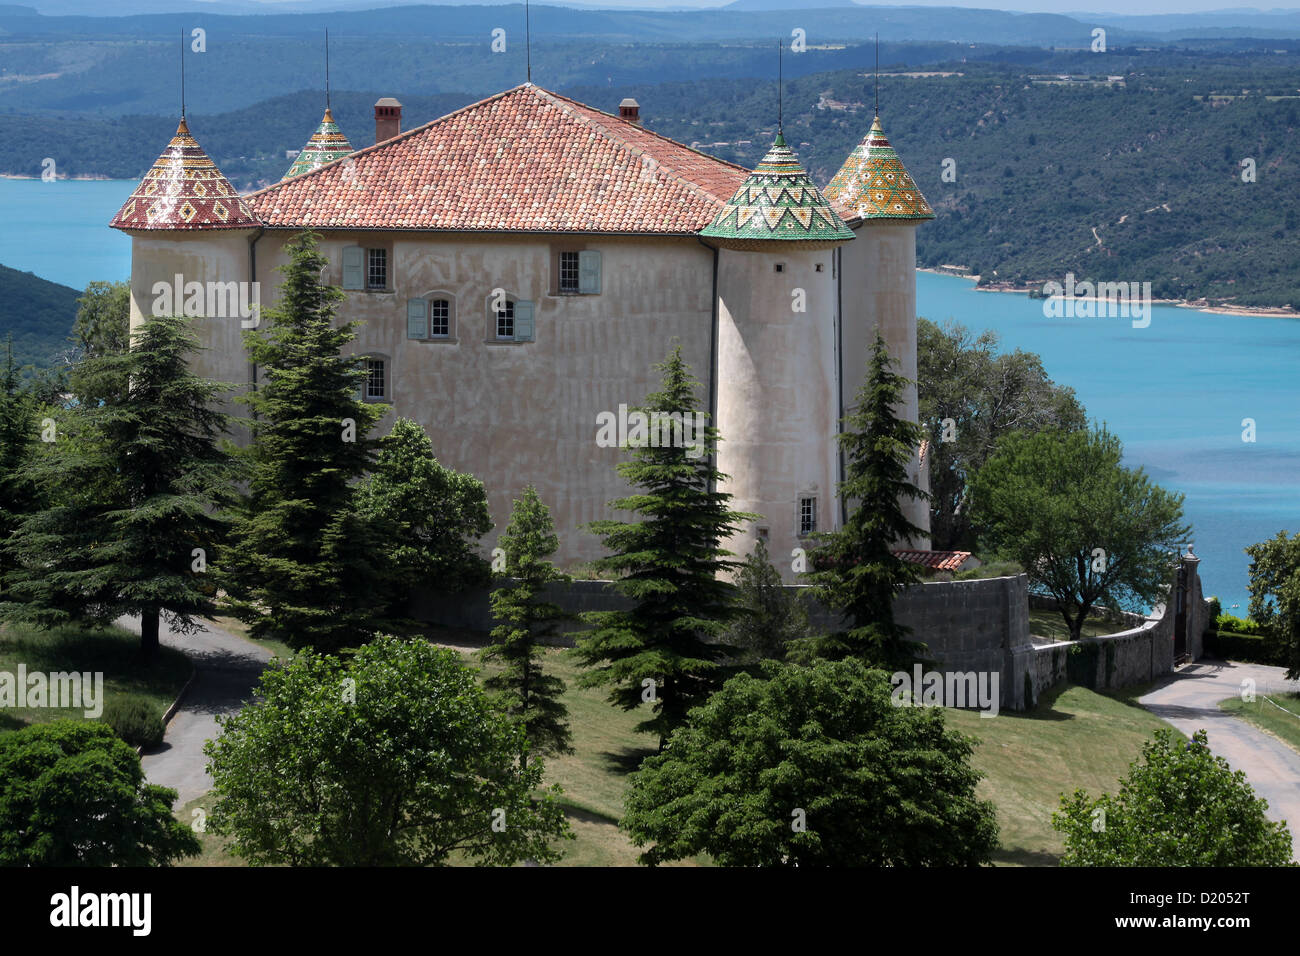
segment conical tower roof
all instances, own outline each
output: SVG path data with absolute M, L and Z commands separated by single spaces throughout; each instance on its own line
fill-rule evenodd
M 779 132 L 772 147 L 710 224 L 701 231 L 700 235 L 725 248 L 748 250 L 772 249 L 774 243 L 796 243 L 805 248 L 826 248 L 854 239 L 854 234 L 845 225 L 817 188 Z
M 322 121 L 304 148 L 296 158 L 283 179 L 289 179 L 318 168 L 323 165 L 352 153 L 353 149 L 345 135 L 341 132 L 333 117 L 331 108 L 326 108 Z
M 190 134 L 186 121 L 182 117 L 172 141 L 144 177 L 110 224 L 114 228 L 133 230 L 179 230 L 257 227 L 261 224 L 230 183 Z
M 936 218 L 934 213 L 887 139 L 877 116 L 867 136 L 852 152 L 825 190 L 825 195 L 845 221 L 875 219 L 923 221 Z

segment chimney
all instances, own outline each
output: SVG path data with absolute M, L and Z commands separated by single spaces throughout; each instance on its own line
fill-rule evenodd
M 619 108 L 620 112 L 620 118 L 633 125 L 642 126 L 639 110 L 639 104 L 634 98 L 626 98 L 621 101 Z
M 401 132 L 401 117 L 402 105 L 397 99 L 390 97 L 383 97 L 375 103 L 375 140 L 376 144 L 383 142 L 396 136 Z

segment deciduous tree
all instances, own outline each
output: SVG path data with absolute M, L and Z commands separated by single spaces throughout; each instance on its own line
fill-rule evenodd
M 1209 751 L 1205 730 L 1199 731 L 1186 743 L 1170 729 L 1161 729 L 1143 746 L 1141 763 L 1134 761 L 1117 794 L 1103 794 L 1093 801 L 1082 789 L 1062 798 L 1060 808 L 1052 817 L 1053 827 L 1065 837 L 1062 866 L 1226 867 L 1291 865 L 1291 835 L 1285 823 L 1272 821 L 1266 816 L 1267 802 L 1255 796 L 1242 771 L 1232 771 L 1227 761 Z
M 307 866 L 444 866 L 454 852 L 482 864 L 508 865 L 524 859 L 551 863 L 561 856 L 551 842 L 569 833 L 555 786 L 539 795 L 544 768 L 540 761 L 522 769 L 516 760 L 523 745 L 523 729 L 495 708 L 455 651 L 384 636 L 359 649 L 348 663 L 304 649 L 289 664 L 277 663 L 264 674 L 255 700 L 236 714 L 217 718 L 223 733 L 205 746 L 217 799 L 208 823 L 210 831 L 233 836 L 232 852 L 256 864 Z
M 970 764 L 973 740 L 945 728 L 942 709 L 893 705 L 888 675 L 852 658 L 802 667 L 766 662 L 766 679 L 737 675 L 703 705 L 691 711 L 687 724 L 674 733 L 666 753 L 648 758 L 630 777 L 622 825 L 638 847 L 652 844 L 640 861 L 652 865 L 706 853 L 723 866 L 950 866 L 987 864 L 998 842 L 995 808 L 975 795 L 979 774 Z
M 1083 622 L 1094 604 L 1137 611 L 1164 597 L 1174 569 L 1174 554 L 1190 530 L 1183 524 L 1182 497 L 1153 484 L 1143 470 L 1123 467 L 1121 442 L 1104 428 L 1074 432 L 1054 430 L 1008 436 L 972 482 L 973 518 L 989 549 L 1014 560 L 1026 569 L 1032 587 L 1056 597 L 1073 641 L 1079 639 Z

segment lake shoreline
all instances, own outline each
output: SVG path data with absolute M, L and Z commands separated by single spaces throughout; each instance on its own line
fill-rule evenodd
M 1210 304 L 1204 299 L 1187 300 L 1181 299 L 1152 299 L 1152 305 L 1166 305 L 1215 314 L 1249 317 L 1300 317 L 1300 310 L 1283 307 L 1246 307 Z M 982 287 L 976 284 L 975 291 L 982 292 L 1025 294 L 1040 290 L 1042 286 L 1032 285 L 1019 286 L 1011 283 L 997 283 Z M 917 267 L 916 271 L 962 279 L 978 283 L 980 276 L 948 269 Z M 1108 301 L 1097 297 L 1076 297 L 1076 301 Z

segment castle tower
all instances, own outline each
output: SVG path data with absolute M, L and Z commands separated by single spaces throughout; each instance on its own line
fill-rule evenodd
M 811 532 L 831 530 L 838 525 L 835 502 L 837 474 L 836 309 L 835 247 L 854 239 L 779 133 L 770 150 L 700 237 L 717 250 L 716 424 L 723 437 L 718 449 L 718 468 L 730 477 L 724 488 L 733 495 L 732 507 L 764 516 L 735 535 L 725 546 L 742 557 L 750 552 L 759 538 L 765 538 L 771 558 L 786 580 L 793 580 L 792 551 L 812 546 Z
M 825 196 L 858 239 L 841 251 L 842 310 L 841 399 L 847 413 L 866 374 L 868 351 L 878 327 L 896 363 L 894 370 L 915 383 L 917 371 L 916 279 L 915 235 L 918 224 L 936 217 L 887 139 L 877 115 L 867 136 L 852 152 L 825 190 Z M 903 502 L 913 524 L 927 530 L 926 538 L 909 543 L 912 548 L 929 549 L 929 503 L 908 499 Z M 928 470 L 924 443 L 914 456 L 911 468 L 913 482 L 928 491 Z M 913 422 L 919 420 L 916 384 L 908 387 L 900 414 Z
M 331 109 L 327 106 L 321 123 L 295 159 L 282 179 L 289 179 L 316 169 L 325 164 L 341 158 L 353 152 L 353 148 L 334 120 Z
M 192 136 L 183 116 L 174 137 L 109 224 L 132 237 L 131 324 L 133 331 L 156 314 L 183 314 L 190 318 L 204 350 L 193 358 L 193 368 L 202 376 L 228 382 L 248 382 L 249 371 L 240 337 L 245 321 L 253 321 L 242 314 L 241 304 L 255 298 L 250 279 L 250 240 L 261 231 L 262 223 Z

